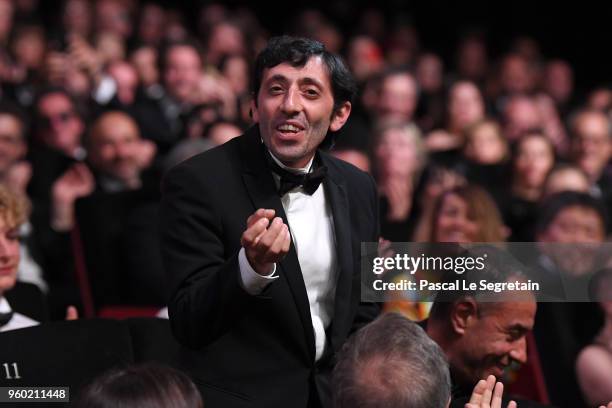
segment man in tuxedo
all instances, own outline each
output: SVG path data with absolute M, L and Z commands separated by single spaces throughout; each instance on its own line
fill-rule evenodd
M 377 306 L 360 302 L 360 242 L 378 240 L 378 215 L 376 186 L 368 175 L 318 149 L 348 120 L 355 85 L 344 63 L 317 41 L 283 36 L 271 39 L 255 62 L 253 115 L 256 125 L 238 138 L 186 161 L 169 171 L 164 180 L 160 214 L 163 258 L 170 285 L 169 315 L 175 337 L 191 351 L 184 354 L 183 364 L 198 385 L 208 407 L 331 407 L 329 385 L 333 356 L 351 332 L 373 319 L 378 313 Z

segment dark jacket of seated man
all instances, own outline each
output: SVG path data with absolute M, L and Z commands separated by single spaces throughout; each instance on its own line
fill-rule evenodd
M 0 332 L 18 329 L 36 325 L 47 320 L 47 309 L 44 295 L 36 285 L 23 282 L 16 282 L 15 286 L 0 296 Z

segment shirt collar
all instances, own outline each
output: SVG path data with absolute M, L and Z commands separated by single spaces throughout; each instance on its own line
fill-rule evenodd
M 285 165 L 278 159 L 276 158 L 272 152 L 268 149 L 269 152 L 272 159 L 283 169 L 293 173 L 300 174 L 306 174 L 310 172 L 314 161 L 314 155 L 305 167 L 297 168 L 292 168 Z
M 0 313 L 8 313 L 12 311 L 12 309 L 10 305 L 4 296 L 1 296 L 0 299 Z

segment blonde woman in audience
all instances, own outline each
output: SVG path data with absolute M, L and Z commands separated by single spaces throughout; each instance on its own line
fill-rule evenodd
M 414 205 L 414 194 L 427 160 L 427 156 L 421 132 L 417 126 L 411 123 L 401 122 L 386 122 L 379 127 L 374 148 L 375 169 L 381 200 L 381 233 L 384 238 L 393 241 L 408 241 L 411 234 L 415 212 Z
M 37 321 L 13 309 L 7 297 L 17 284 L 17 273 L 20 260 L 20 226 L 27 221 L 30 209 L 29 204 L 26 198 L 10 190 L 0 183 L 0 332 L 38 325 Z
M 26 197 L 9 189 L 6 185 L 0 184 L 0 332 L 29 327 L 39 325 L 38 321 L 19 312 L 12 304 L 18 305 L 29 304 L 27 309 L 40 311 L 41 317 L 45 319 L 46 309 L 44 295 L 35 285 L 17 281 L 17 273 L 21 258 L 21 227 L 28 219 L 30 211 L 30 204 Z M 68 306 L 66 320 L 74 320 L 79 317 L 75 306 Z

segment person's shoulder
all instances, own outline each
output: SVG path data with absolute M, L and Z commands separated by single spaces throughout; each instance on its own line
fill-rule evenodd
M 328 171 L 338 175 L 348 182 L 359 184 L 364 183 L 371 183 L 373 179 L 370 174 L 343 160 L 337 158 L 326 152 L 320 152 L 324 162 L 328 167 Z
M 39 321 L 45 321 L 47 318 L 47 314 L 46 299 L 44 293 L 34 284 L 26 282 L 17 281 L 14 287 L 5 293 L 5 297 L 15 312 L 21 313 Z
M 204 176 L 215 176 L 226 173 L 232 167 L 240 163 L 239 153 L 241 142 L 244 135 L 235 138 L 223 144 L 193 156 L 175 165 L 166 172 L 164 178 L 171 177 L 176 174 L 182 174 L 187 173 L 198 174 Z
M 377 212 L 376 208 L 378 200 L 378 196 L 376 184 L 373 178 L 370 174 L 363 171 L 353 165 L 326 153 L 322 153 L 323 162 L 328 168 L 328 177 L 340 185 L 344 185 L 354 207 L 370 208 L 367 211 Z

